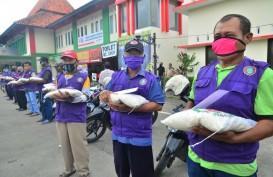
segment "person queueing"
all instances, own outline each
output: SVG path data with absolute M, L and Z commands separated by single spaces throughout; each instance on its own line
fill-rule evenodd
M 131 172 L 132 177 L 154 177 L 154 168 L 152 146 L 152 112 L 161 110 L 165 101 L 164 95 L 160 85 L 158 77 L 150 72 L 145 71 L 142 67 L 144 60 L 144 48 L 142 43 L 136 40 L 128 41 L 125 46 L 124 61 L 127 66 L 127 70 L 121 70 L 114 73 L 110 82 L 106 85 L 105 90 L 100 93 L 100 100 L 103 102 L 108 103 L 111 109 L 112 136 L 113 142 L 113 150 L 115 167 L 116 173 L 118 177 L 129 177 Z M 138 86 L 138 90 L 134 94 L 140 95 L 149 101 L 149 102 L 133 110 L 124 104 L 120 104 L 114 105 L 109 103 L 110 93 L 126 89 L 134 88 Z
M 257 152 L 259 148 L 259 141 L 273 135 L 273 94 L 272 90 L 273 86 L 273 71 L 267 63 L 253 60 L 243 55 L 247 45 L 251 42 L 253 35 L 250 31 L 251 25 L 250 21 L 246 17 L 239 14 L 228 14 L 220 19 L 217 23 L 214 29 L 214 41 L 212 44 L 212 48 L 218 59 L 204 67 L 202 67 L 194 79 L 190 96 L 191 101 L 188 102 L 185 109 L 189 109 L 196 105 L 218 89 L 230 91 L 225 95 L 207 108 L 221 111 L 256 121 L 258 123 L 252 128 L 243 132 L 228 131 L 223 133 L 217 133 L 202 143 L 192 148 L 189 148 L 187 164 L 189 177 L 236 177 L 240 176 L 251 177 L 257 177 Z M 213 133 L 203 127 L 194 127 L 188 136 L 191 145 L 200 142 Z
M 40 108 L 42 114 L 42 118 L 36 122 L 42 122 L 42 124 L 47 124 L 51 122 L 52 122 L 53 118 L 52 100 L 53 99 L 49 98 L 44 99 L 44 97 L 46 93 L 42 91 L 43 84 L 51 83 L 53 82 L 52 75 L 52 71 L 50 65 L 49 67 L 48 58 L 46 57 L 41 57 L 40 59 L 40 63 L 42 67 L 42 68 L 41 72 L 35 77 L 42 78 L 42 80 L 41 81 L 37 80 L 31 80 L 30 82 L 37 85 L 36 86 L 36 87 L 39 92 Z
M 64 52 L 61 57 L 63 64 L 63 73 L 61 73 L 57 79 L 57 89 L 66 88 L 73 88 L 83 92 L 85 95 L 74 98 L 67 93 L 61 93 L 60 91 L 61 95 L 53 95 L 53 99 L 55 99 L 57 104 L 56 107 L 56 118 L 55 118 L 57 130 L 60 139 L 62 152 L 64 160 L 65 166 L 65 171 L 58 177 L 67 177 L 71 175 L 77 171 L 80 177 L 90 177 L 89 166 L 89 158 L 86 127 L 86 116 L 87 102 L 90 96 L 90 81 L 87 73 L 77 71 L 77 66 L 78 62 L 77 55 L 74 51 L 69 50 Z M 63 101 L 57 101 L 59 100 L 65 100 Z M 75 161 L 75 167 L 73 166 Z
M 27 83 L 23 85 L 23 86 L 25 90 L 27 101 L 30 112 L 25 115 L 29 115 L 30 117 L 34 117 L 39 116 L 39 111 L 37 102 L 35 89 L 32 87 L 34 86 L 29 83 Z M 28 79 L 31 77 L 35 77 L 36 75 L 35 71 L 31 68 L 31 63 L 29 62 L 25 62 L 24 65 L 24 71 L 25 71 L 22 77 Z
M 18 85 L 14 85 L 14 88 L 16 92 L 18 104 L 19 108 L 17 108 L 15 109 L 19 111 L 23 111 L 27 110 L 27 101 L 24 89 L 23 90 L 22 86 Z M 17 80 L 23 77 L 24 71 L 22 66 L 18 66 L 17 69 L 17 74 L 15 78 L 15 80 Z
M 99 80 L 100 85 L 103 86 L 104 82 L 103 84 L 105 78 L 108 77 L 112 77 L 112 75 L 114 72 L 114 71 L 110 69 L 110 65 L 111 66 L 109 62 L 105 62 L 104 64 L 104 68 L 106 68 L 102 71 L 101 71 L 100 75 Z

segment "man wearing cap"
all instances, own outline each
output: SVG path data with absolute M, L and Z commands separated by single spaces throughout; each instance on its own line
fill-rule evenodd
M 63 66 L 63 72 L 57 78 L 57 89 L 66 88 L 71 88 L 76 89 L 81 91 L 85 94 L 78 97 L 72 98 L 67 92 L 63 93 L 59 91 L 62 96 L 54 95 L 53 94 L 53 98 L 56 99 L 56 124 L 58 134 L 60 139 L 65 166 L 65 171 L 58 177 L 66 177 L 71 176 L 76 170 L 80 177 L 90 177 L 88 163 L 89 165 L 89 158 L 88 145 L 86 135 L 87 135 L 86 128 L 86 103 L 89 98 L 90 94 L 90 81 L 87 73 L 82 73 L 77 70 L 77 63 L 78 61 L 76 52 L 70 50 L 64 52 L 61 57 Z M 73 166 L 75 161 L 75 167 Z M 62 100 L 64 101 L 57 101 Z
M 144 60 L 144 55 L 143 44 L 136 40 L 128 41 L 125 46 L 124 61 L 127 66 L 127 70 L 121 70 L 114 73 L 110 82 L 106 86 L 104 91 L 100 95 L 100 100 L 103 102 L 108 103 L 111 109 L 112 136 L 113 142 L 113 149 L 115 168 L 118 177 L 129 177 L 131 172 L 132 176 L 141 177 L 154 177 L 154 170 L 152 146 L 152 111 L 160 111 L 165 101 L 164 95 L 160 85 L 158 77 L 151 73 L 144 70 L 141 66 Z M 133 88 L 137 87 L 139 89 L 132 94 L 140 95 L 150 101 L 138 108 L 133 109 L 123 104 L 109 104 L 110 93 L 118 91 Z
M 114 71 L 110 69 L 110 63 L 109 62 L 105 62 L 104 67 L 105 69 L 102 71 L 101 71 L 99 79 L 100 86 L 101 84 L 103 86 L 104 79 L 107 77 L 112 77 L 112 75 L 114 72 Z
M 42 124 L 47 124 L 51 122 L 52 122 L 53 117 L 52 116 L 52 99 L 48 98 L 44 99 L 44 95 L 47 94 L 42 91 L 43 84 L 52 83 L 53 81 L 52 76 L 52 72 L 51 68 L 48 63 L 48 58 L 46 57 L 41 57 L 40 59 L 40 63 L 42 67 L 42 69 L 41 71 L 36 77 L 44 79 L 40 81 L 36 80 L 30 80 L 29 82 L 36 84 L 35 88 L 39 91 L 40 109 L 42 113 L 42 118 L 36 122 L 42 122 Z

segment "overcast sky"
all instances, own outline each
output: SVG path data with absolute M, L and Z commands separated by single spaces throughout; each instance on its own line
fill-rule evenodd
M 26 17 L 39 0 L 5 0 L 5 2 L 2 2 L 0 6 L 0 35 L 9 27 L 16 21 Z M 75 9 L 91 1 L 92 0 L 67 0 L 74 8 Z

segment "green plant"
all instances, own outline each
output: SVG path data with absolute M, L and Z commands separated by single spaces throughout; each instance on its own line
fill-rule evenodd
M 181 62 L 181 66 L 179 66 L 179 73 L 185 76 L 186 77 L 187 77 L 187 73 L 189 72 L 193 72 L 193 66 L 195 66 L 199 64 L 199 62 L 195 62 L 194 64 L 194 62 L 196 58 L 195 53 L 194 53 L 191 55 L 182 52 L 177 55 L 178 59 L 178 60 L 176 61 Z

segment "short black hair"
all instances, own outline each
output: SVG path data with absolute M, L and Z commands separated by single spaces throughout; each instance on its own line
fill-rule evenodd
M 244 35 L 250 32 L 251 26 L 251 21 L 250 23 L 249 19 L 242 15 L 238 14 L 230 14 L 226 15 L 219 20 L 216 24 L 215 26 L 216 27 L 218 23 L 222 23 L 227 21 L 233 18 L 238 18 L 240 21 L 241 30 L 243 35 Z M 215 27 L 214 29 L 215 32 Z
M 48 63 L 48 57 L 42 56 L 40 59 L 40 61 L 44 61 Z
M 24 64 L 29 64 L 27 65 L 31 66 L 31 62 L 27 62 L 29 61 L 25 62 Z
M 104 66 L 106 69 L 110 69 L 110 63 L 109 62 L 105 62 Z

